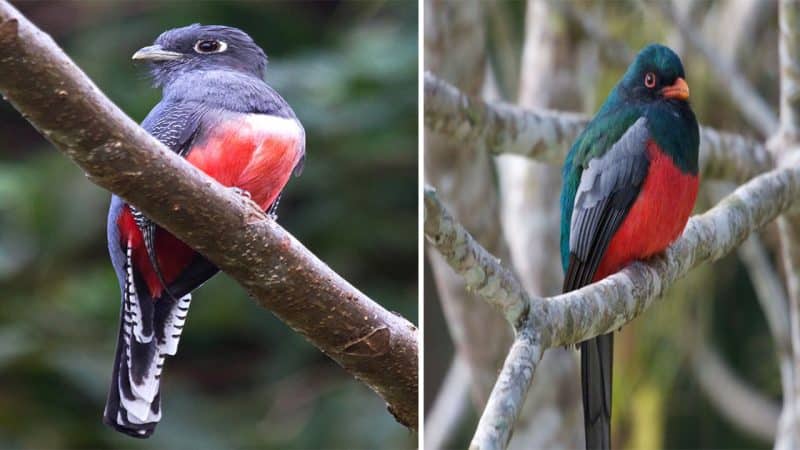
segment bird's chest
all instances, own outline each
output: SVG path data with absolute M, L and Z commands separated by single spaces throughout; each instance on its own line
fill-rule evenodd
M 293 169 L 302 155 L 304 134 L 296 120 L 260 114 L 240 114 L 217 124 L 193 145 L 186 158 L 192 164 L 224 185 L 240 188 L 250 193 L 254 201 L 265 209 L 275 200 L 281 189 L 288 181 Z
M 699 181 L 698 176 L 682 172 L 667 154 L 663 153 L 654 142 L 650 141 L 647 147 L 650 163 L 648 171 L 640 192 L 617 232 L 612 239 L 596 273 L 595 281 L 603 278 L 617 271 L 634 260 L 645 259 L 662 251 L 681 234 L 693 209 L 698 191 Z

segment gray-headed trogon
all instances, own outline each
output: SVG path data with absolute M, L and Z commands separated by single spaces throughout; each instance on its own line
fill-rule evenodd
M 142 127 L 169 148 L 221 183 L 249 196 L 263 209 L 273 214 L 281 192 L 293 172 L 298 173 L 304 158 L 305 134 L 292 109 L 264 80 L 267 58 L 263 50 L 245 33 L 235 27 L 193 25 L 163 32 L 153 44 L 136 52 L 132 59 L 148 62 L 155 86 L 163 89 L 163 98 L 142 122 Z M 159 384 L 165 356 L 175 354 L 188 311 L 192 291 L 219 271 L 215 266 L 119 197 L 112 196 L 107 228 L 109 252 L 121 289 L 122 299 L 121 320 L 110 391 L 104 413 L 104 422 L 119 431 L 140 438 L 151 436 L 161 417 Z

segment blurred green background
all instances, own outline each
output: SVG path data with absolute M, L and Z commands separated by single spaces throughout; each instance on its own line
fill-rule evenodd
M 79 170 L 38 135 L 9 104 L 0 101 L 0 448 L 412 448 L 417 436 L 394 421 L 380 398 L 247 297 L 243 290 L 222 273 L 197 292 L 178 355 L 167 362 L 163 384 L 164 419 L 153 437 L 145 442 L 128 438 L 100 424 L 108 386 L 118 325 L 119 291 L 106 251 L 105 218 L 109 194 L 90 183 Z M 303 176 L 291 180 L 281 203 L 279 222 L 335 270 L 382 305 L 417 322 L 417 2 L 133 2 L 87 1 L 79 2 L 19 2 L 15 6 L 54 38 L 112 100 L 139 122 L 161 97 L 149 84 L 143 67 L 134 67 L 129 56 L 166 29 L 196 23 L 239 26 L 260 43 L 271 59 L 266 80 L 290 102 L 307 130 L 307 159 Z

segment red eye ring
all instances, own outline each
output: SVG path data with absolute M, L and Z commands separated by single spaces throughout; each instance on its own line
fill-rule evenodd
M 647 72 L 644 78 L 644 84 L 646 87 L 651 89 L 655 87 L 656 83 L 656 75 L 652 72 Z

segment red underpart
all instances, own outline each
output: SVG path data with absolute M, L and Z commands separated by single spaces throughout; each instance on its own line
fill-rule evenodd
M 694 207 L 699 185 L 699 176 L 681 172 L 674 164 L 670 156 L 664 153 L 652 139 L 647 145 L 650 167 L 641 190 L 622 224 L 613 237 L 596 273 L 593 281 L 599 280 L 621 269 L 632 261 L 644 259 L 661 252 L 681 234 Z
M 264 209 L 273 203 L 289 179 L 293 169 L 300 157 L 299 134 L 279 133 L 272 130 L 261 130 L 257 128 L 258 122 L 241 120 L 223 123 L 206 139 L 191 149 L 187 158 L 189 162 L 225 186 L 236 187 L 249 192 L 253 200 Z M 153 299 L 160 297 L 163 287 L 151 265 L 144 244 L 142 236 L 127 205 L 118 220 L 122 244 L 131 243 L 133 262 L 146 283 Z M 196 256 L 195 252 L 181 241 L 159 227 L 155 237 L 155 245 L 158 262 L 164 281 L 168 284 L 175 280 Z

